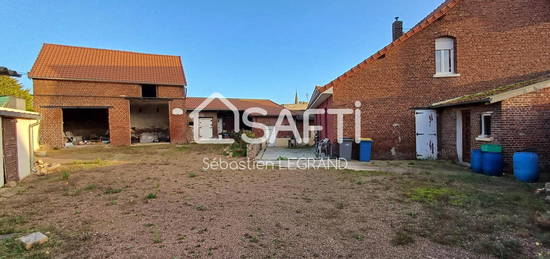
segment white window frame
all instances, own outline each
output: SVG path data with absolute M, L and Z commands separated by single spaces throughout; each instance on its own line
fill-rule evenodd
M 476 139 L 476 140 L 481 141 L 492 141 L 493 139 L 494 138 L 490 135 L 485 134 L 486 132 L 485 117 L 491 117 L 491 124 L 493 124 L 493 120 L 492 118 L 493 112 L 485 112 L 481 114 L 480 118 L 480 122 L 481 130 L 480 134 Z M 491 131 L 493 131 L 493 125 L 491 125 Z
M 461 75 L 456 73 L 455 62 L 456 64 L 455 39 L 448 37 L 443 37 L 441 38 L 437 38 L 435 42 L 435 50 L 434 57 L 436 73 L 435 73 L 434 77 L 455 77 Z M 439 68 L 444 66 L 449 68 L 448 71 L 442 71 L 444 70 Z M 448 60 L 446 55 L 444 55 L 445 52 L 449 53 Z

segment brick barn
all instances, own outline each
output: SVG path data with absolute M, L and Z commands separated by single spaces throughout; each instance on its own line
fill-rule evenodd
M 432 150 L 438 150 L 442 158 L 460 161 L 468 154 L 458 154 L 454 142 L 457 129 L 452 117 L 458 114 L 452 108 L 431 110 L 439 119 L 436 142 L 418 137 L 416 130 L 415 107 L 430 107 L 434 104 L 455 98 L 480 94 L 503 87 L 542 78 L 550 71 L 550 2 L 546 0 L 508 0 L 496 1 L 474 0 L 447 0 L 440 6 L 406 33 L 402 32 L 403 22 L 395 21 L 393 25 L 393 41 L 387 46 L 326 85 L 315 89 L 308 108 L 328 107 L 353 109 L 355 101 L 361 101 L 362 121 L 361 136 L 374 138 L 374 159 L 406 159 L 423 158 L 416 146 L 431 145 Z M 550 146 L 548 135 L 548 89 L 543 89 L 493 103 L 482 100 L 471 106 L 462 106 L 462 117 L 470 118 L 472 133 L 466 136 L 462 143 L 470 143 L 469 149 L 484 143 L 503 144 L 506 150 L 506 161 L 510 161 L 511 153 L 531 146 L 534 141 L 538 141 L 537 147 Z M 479 114 L 496 107 L 502 112 L 501 122 L 510 125 L 496 130 L 506 131 L 493 138 L 478 138 L 480 120 L 488 118 Z M 328 126 L 328 132 L 323 135 L 336 142 L 331 115 L 322 116 L 316 122 Z M 353 137 L 353 119 L 345 116 L 344 137 Z M 524 122 L 532 126 L 533 130 L 525 131 L 516 130 Z M 544 166 L 548 167 L 550 158 L 546 152 L 541 153 Z
M 137 142 L 161 142 L 184 143 L 187 120 L 185 111 L 186 81 L 180 56 L 148 54 L 124 51 L 78 47 L 50 44 L 44 44 L 29 75 L 33 81 L 35 110 L 42 115 L 40 131 L 40 144 L 57 147 L 87 143 L 110 143 L 117 146 L 126 145 Z

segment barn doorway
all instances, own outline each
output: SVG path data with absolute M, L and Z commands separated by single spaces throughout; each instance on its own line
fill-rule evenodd
M 133 144 L 140 143 L 153 143 L 170 142 L 169 119 L 169 108 L 168 101 L 162 100 L 130 100 L 130 107 L 131 133 L 132 142 Z
M 109 113 L 107 108 L 62 108 L 63 116 L 63 130 L 66 146 L 92 144 L 109 143 Z

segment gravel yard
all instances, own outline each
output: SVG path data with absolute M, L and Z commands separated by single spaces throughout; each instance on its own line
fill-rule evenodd
M 0 235 L 13 233 L 18 236 L 38 230 L 50 237 L 48 243 L 26 252 L 11 238 L 0 241 L 0 257 L 28 257 L 157 258 L 209 257 L 214 258 L 397 258 L 536 257 L 540 253 L 548 255 L 548 235 L 534 223 L 533 216 L 536 212 L 549 210 L 548 205 L 531 191 L 539 185 L 520 184 L 509 178 L 488 178 L 470 173 L 462 167 L 445 162 L 420 162 L 416 161 L 374 162 L 381 170 L 357 172 L 344 170 L 291 171 L 276 169 L 249 171 L 202 171 L 203 157 L 239 160 L 222 156 L 222 147 L 190 145 L 186 146 L 153 145 L 120 148 L 100 147 L 76 148 L 49 152 L 46 161 L 63 164 L 56 173 L 26 178 L 18 187 L 0 190 Z

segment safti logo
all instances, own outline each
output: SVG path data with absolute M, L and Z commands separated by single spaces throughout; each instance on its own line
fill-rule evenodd
M 242 132 L 241 137 L 246 143 L 253 144 L 267 143 L 271 144 L 275 143 L 278 132 L 292 132 L 292 133 L 298 144 L 309 143 L 310 139 L 314 137 L 310 132 L 322 131 L 324 127 L 317 125 L 309 125 L 309 119 L 311 115 L 322 115 L 326 113 L 332 115 L 336 116 L 337 139 L 340 144 L 343 138 L 344 115 L 354 115 L 355 136 L 354 137 L 356 143 L 360 143 L 361 110 L 360 112 L 361 102 L 355 101 L 355 110 L 351 109 L 309 109 L 303 112 L 303 131 L 301 135 L 296 125 L 296 122 L 291 112 L 287 109 L 282 109 L 278 116 L 276 123 L 271 129 L 266 125 L 262 123 L 251 121 L 249 116 L 254 115 L 265 116 L 269 113 L 264 109 L 260 107 L 252 107 L 244 110 L 241 118 L 239 109 L 220 93 L 213 93 L 200 104 L 194 111 L 190 113 L 190 118 L 193 119 L 193 137 L 195 142 L 201 144 L 230 144 L 234 143 L 234 139 L 208 138 L 201 138 L 200 133 L 200 113 L 213 101 L 218 98 L 233 114 L 234 120 L 234 132 L 241 132 L 240 128 L 241 122 L 245 125 L 254 129 L 260 129 L 263 133 L 263 137 L 251 138 Z M 284 125 L 285 119 L 288 121 L 288 125 Z

